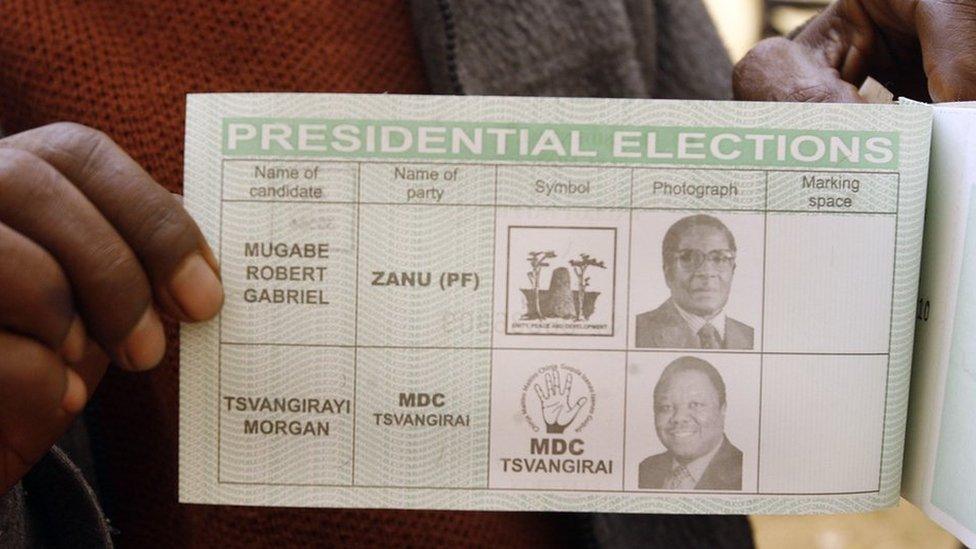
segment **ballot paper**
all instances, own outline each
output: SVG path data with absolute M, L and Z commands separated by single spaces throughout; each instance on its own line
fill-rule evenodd
M 935 108 L 921 284 L 916 307 L 917 326 L 903 484 L 904 495 L 969 547 L 976 546 L 976 379 L 976 218 L 976 154 L 976 103 L 943 104 Z
M 933 108 L 923 104 L 835 105 L 635 100 L 314 94 L 211 94 L 188 96 L 184 201 L 219 258 L 227 300 L 217 319 L 181 329 L 180 501 L 190 503 L 276 506 L 696 513 L 820 513 L 866 511 L 896 504 L 901 490 Z

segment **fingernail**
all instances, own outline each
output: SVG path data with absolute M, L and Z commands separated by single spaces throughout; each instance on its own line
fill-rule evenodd
M 123 351 L 129 367 L 136 370 L 146 370 L 155 366 L 162 360 L 166 347 L 165 334 L 161 320 L 153 307 L 149 306 L 146 311 L 127 337 L 123 345 Z
M 87 388 L 85 383 L 78 373 L 70 368 L 65 368 L 66 384 L 64 394 L 62 400 L 62 409 L 66 412 L 72 415 L 81 412 L 87 402 Z
M 75 316 L 70 326 L 63 343 L 62 348 L 62 355 L 67 362 L 72 363 L 80 362 L 84 357 L 87 338 L 85 334 L 84 326 L 79 316 Z
M 187 258 L 177 270 L 170 283 L 169 289 L 172 296 L 187 317 L 194 320 L 202 320 L 210 318 L 217 314 L 223 302 L 223 288 L 214 271 L 205 259 L 199 254 L 193 254 Z

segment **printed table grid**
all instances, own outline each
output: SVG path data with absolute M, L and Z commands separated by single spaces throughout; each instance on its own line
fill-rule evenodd
M 353 393 L 352 404 L 351 480 L 345 484 L 253 482 L 224 480 L 221 474 L 221 453 L 222 407 L 218 401 L 217 466 L 217 483 L 232 485 L 388 488 L 448 490 L 541 491 L 662 495 L 671 494 L 729 494 L 782 496 L 803 495 L 846 495 L 879 493 L 881 485 L 880 473 L 877 490 L 825 492 L 762 492 L 759 488 L 761 460 L 763 360 L 765 356 L 882 356 L 888 358 L 885 376 L 885 402 L 890 358 L 891 319 L 889 319 L 888 348 L 885 352 L 790 352 L 765 350 L 765 321 L 767 226 L 769 214 L 804 215 L 854 215 L 895 217 L 893 244 L 897 241 L 897 218 L 900 195 L 900 173 L 896 171 L 855 171 L 835 169 L 769 169 L 653 166 L 639 167 L 575 164 L 571 165 L 520 163 L 487 164 L 458 162 L 360 161 L 265 158 L 226 158 L 221 161 L 221 198 L 218 235 L 218 261 L 223 264 L 224 226 L 224 203 L 254 203 L 344 205 L 355 206 L 355 270 L 354 343 L 350 345 L 229 341 L 224 341 L 222 313 L 218 318 L 218 395 L 222 395 L 222 346 L 340 347 L 353 349 Z M 494 353 L 489 352 L 488 401 L 488 441 L 486 455 L 487 480 L 484 487 L 399 486 L 392 484 L 358 484 L 355 479 L 356 469 L 357 352 L 359 348 L 381 349 L 480 350 L 606 352 L 622 352 L 624 356 L 623 429 L 622 477 L 620 490 L 569 488 L 499 488 L 491 486 L 491 393 L 494 367 Z M 492 322 L 487 346 L 373 345 L 359 343 L 359 320 L 360 236 L 361 210 L 365 206 L 484 208 L 492 210 L 492 281 L 490 289 Z M 627 381 L 631 376 L 626 373 L 631 351 L 646 354 L 684 352 L 696 355 L 755 355 L 759 357 L 759 421 L 756 445 L 756 489 L 737 492 L 726 492 L 626 489 L 627 399 Z M 623 324 L 626 336 L 623 347 L 568 348 L 564 347 L 514 347 L 495 344 L 495 296 L 498 210 L 506 208 L 520 210 L 607 210 L 628 212 L 627 266 Z M 754 213 L 763 215 L 763 274 L 759 345 L 757 350 L 708 350 L 704 349 L 638 348 L 631 343 L 630 283 L 633 269 L 632 259 L 634 214 L 641 211 Z M 494 200 L 490 203 L 449 203 L 361 202 L 363 164 L 385 164 L 439 167 L 452 166 L 491 166 L 494 182 Z M 629 199 L 627 204 L 606 206 L 578 205 L 536 205 L 500 204 L 498 200 L 498 167 L 535 167 L 569 171 L 582 168 L 601 168 L 609 170 L 629 170 Z M 317 164 L 337 164 L 355 166 L 355 201 L 242 199 L 225 197 L 225 166 L 228 162 L 241 163 L 263 162 Z M 769 173 L 810 172 L 852 175 L 888 175 L 898 178 L 893 211 L 816 211 L 793 209 L 769 209 Z M 634 206 L 634 175 L 642 171 L 701 171 L 762 173 L 764 180 L 763 208 L 672 207 Z M 892 282 L 897 271 L 892 263 Z
M 758 493 L 761 474 L 762 422 L 762 406 L 764 357 L 765 353 L 761 353 L 759 357 L 759 408 L 756 447 L 757 456 L 756 465 L 756 484 Z M 765 289 L 767 248 L 768 244 L 768 212 L 764 212 L 763 222 L 763 271 L 761 307 L 762 313 L 760 323 L 761 328 L 760 337 L 760 349 L 765 352 L 765 338 L 766 334 L 765 317 L 765 300 L 766 294 Z M 764 192 L 764 206 L 768 207 L 769 195 L 768 185 L 769 183 L 769 174 L 767 170 L 764 174 L 765 187 Z

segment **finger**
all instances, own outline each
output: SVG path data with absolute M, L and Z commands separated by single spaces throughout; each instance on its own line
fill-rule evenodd
M 546 399 L 543 394 L 542 388 L 540 387 L 538 383 L 532 385 L 540 401 L 545 401 Z
M 889 52 L 878 43 L 876 33 L 870 12 L 865 9 L 865 3 L 861 0 L 842 0 L 831 5 L 804 27 L 795 37 L 795 43 L 804 48 L 818 65 L 836 70 L 839 79 L 852 84 L 862 81 L 870 69 L 889 62 Z
M 902 95 L 936 102 L 970 100 L 976 98 L 976 53 L 971 46 L 976 37 L 976 4 L 970 1 L 946 0 L 897 0 L 891 1 L 841 0 L 830 7 L 798 35 L 796 39 L 826 53 L 826 62 L 839 70 L 843 79 L 856 85 L 867 76 L 879 77 L 885 85 Z M 843 48 L 823 47 L 838 42 L 844 44 Z
M 794 43 L 780 38 L 762 42 L 736 66 L 733 80 L 736 98 L 748 99 L 858 102 L 853 89 L 842 84 L 858 85 L 868 76 L 874 76 L 897 94 L 922 100 L 959 101 L 976 99 L 976 50 L 969 46 L 976 40 L 976 3 L 947 0 L 901 0 L 891 1 L 839 0 L 826 9 L 797 34 Z
M 93 341 L 89 339 L 83 347 L 83 351 L 81 359 L 68 364 L 68 368 L 74 371 L 82 380 L 87 391 L 87 398 L 90 399 L 98 385 L 104 376 L 111 360 L 98 345 Z
M 879 1 L 875 0 L 841 0 L 831 5 L 802 29 L 794 40 L 809 51 L 822 66 L 836 71 L 839 79 L 859 88 L 868 76 L 874 77 L 898 95 L 924 101 L 932 100 L 925 89 L 925 77 L 914 13 L 915 6 L 921 4 L 916 0 Z M 956 43 L 952 49 L 960 49 Z
M 834 3 L 803 27 L 794 40 L 773 38 L 762 41 L 737 64 L 732 78 L 736 97 L 748 100 L 795 101 L 806 102 L 864 102 L 854 85 L 861 83 L 871 70 L 879 70 L 882 65 L 890 64 L 890 54 L 878 39 L 872 18 L 861 0 L 843 0 Z
M 151 281 L 157 300 L 168 314 L 184 320 L 203 320 L 215 316 L 223 303 L 223 292 L 219 279 L 216 259 L 195 223 L 180 204 L 117 145 L 102 133 L 79 125 L 62 123 L 47 126 L 12 136 L 1 142 L 6 146 L 28 151 L 47 161 L 70 180 L 98 209 L 136 253 Z
M 853 85 L 843 80 L 836 69 L 826 64 L 822 57 L 805 45 L 782 38 L 770 38 L 759 43 L 735 67 L 733 79 L 734 92 L 737 99 L 755 101 L 834 102 L 858 103 L 864 102 Z
M 545 377 L 547 389 L 547 396 L 553 396 L 557 394 L 555 387 L 555 383 L 553 379 L 553 372 L 547 372 Z
M 925 71 L 928 78 L 928 91 L 935 102 L 976 100 L 976 51 L 972 46 L 976 41 L 976 4 L 970 2 L 925 0 L 918 2 L 914 13 L 916 21 Z
M 161 322 L 152 305 L 152 296 L 148 281 L 139 261 L 125 242 L 92 204 L 54 168 L 32 154 L 16 149 L 0 148 L 0 221 L 43 247 L 55 258 L 69 279 L 75 304 L 92 336 L 122 365 L 136 370 L 154 366 L 161 359 L 165 349 L 165 338 Z
M 56 351 L 61 351 L 66 359 L 73 362 L 81 359 L 84 352 L 85 336 L 84 327 L 74 308 L 69 281 L 55 259 L 44 249 L 4 224 L 0 223 L 0 280 L 2 291 L 0 298 L 0 327 L 36 339 Z
M 565 379 L 565 385 L 564 383 L 563 393 L 568 397 L 571 393 L 572 380 L 572 376 L 567 372 Z
M 79 375 L 67 368 L 57 354 L 30 338 L 5 332 L 0 332 L 0 371 L 0 493 L 4 492 L 16 483 L 49 448 L 66 429 L 87 400 L 87 391 Z

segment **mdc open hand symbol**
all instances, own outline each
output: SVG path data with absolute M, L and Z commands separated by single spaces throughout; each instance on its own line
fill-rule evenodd
M 588 401 L 588 397 L 580 397 L 573 406 L 570 402 L 572 375 L 567 372 L 564 385 L 560 383 L 560 376 L 557 370 L 545 373 L 545 392 L 538 383 L 534 383 L 534 390 L 539 398 L 547 433 L 561 433 L 571 424 Z

